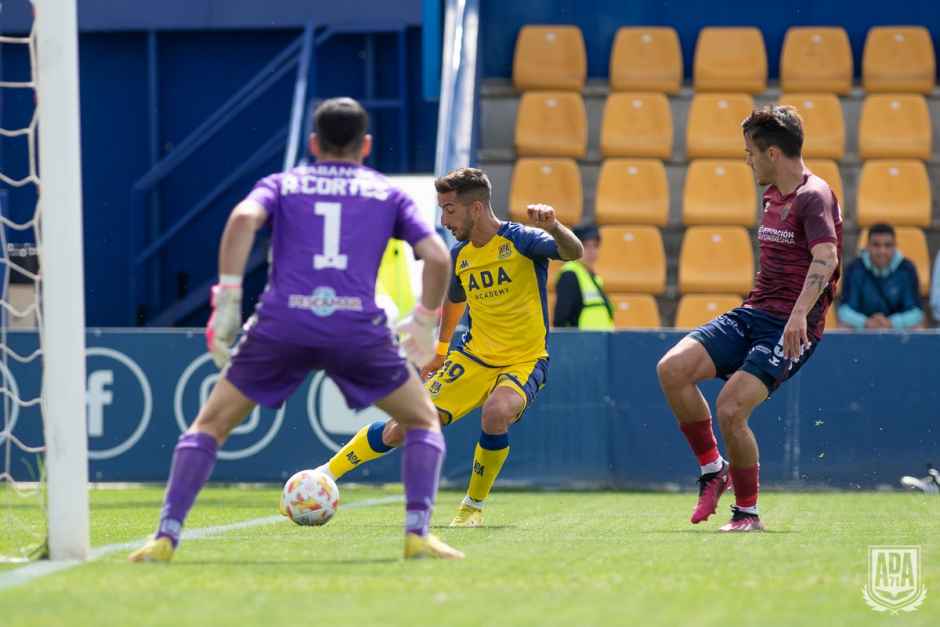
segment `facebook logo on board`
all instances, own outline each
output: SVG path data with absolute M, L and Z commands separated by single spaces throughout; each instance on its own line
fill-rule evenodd
M 148 378 L 138 364 L 128 356 L 114 349 L 93 346 L 87 350 L 87 372 L 86 401 L 89 444 L 89 457 L 94 460 L 113 458 L 127 451 L 137 443 L 146 431 L 152 411 L 152 394 Z

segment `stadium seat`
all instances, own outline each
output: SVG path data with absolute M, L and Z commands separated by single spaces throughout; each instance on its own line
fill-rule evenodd
M 643 328 L 658 328 L 662 326 L 658 308 L 654 296 L 647 294 L 608 293 L 608 297 L 614 310 L 614 323 L 616 329 Z
M 929 226 L 931 219 L 931 189 L 926 168 L 923 162 L 916 160 L 872 160 L 864 163 L 859 178 L 857 206 L 858 210 L 857 220 L 860 226 L 869 226 L 877 222 L 886 222 L 895 226 Z
M 672 155 L 673 133 L 672 117 L 669 102 L 663 93 L 640 93 L 624 92 L 612 94 L 607 98 L 604 109 L 601 136 L 601 152 L 606 157 L 643 157 L 667 159 Z
M 581 31 L 577 26 L 563 25 L 527 25 L 520 29 L 516 43 L 513 62 L 513 82 L 517 90 L 567 90 L 580 91 L 585 84 L 587 63 L 585 44 Z
M 753 100 L 748 94 L 696 94 L 692 100 L 688 116 L 687 139 L 687 155 L 690 159 L 708 157 L 735 157 L 744 158 L 744 142 L 741 127 L 742 122 L 753 111 Z
M 670 27 L 621 27 L 617 32 L 611 54 L 609 71 L 611 91 L 654 91 L 676 94 L 680 90 L 683 73 L 683 65 L 679 39 L 676 30 Z
M 849 94 L 852 86 L 853 60 L 849 39 L 845 29 L 838 27 L 790 27 L 785 34 L 780 63 L 781 88 L 784 92 L 827 93 Z
M 587 147 L 587 117 L 583 100 L 579 93 L 565 92 L 525 92 L 521 98 L 518 109 L 515 131 L 515 144 L 518 156 L 559 157 L 567 157 L 580 158 L 585 156 Z
M 693 226 L 686 230 L 680 252 L 678 278 L 680 293 L 722 293 L 745 294 L 751 290 L 753 282 L 753 253 L 750 238 L 745 228 L 736 226 L 721 227 Z
M 838 164 L 834 161 L 829 159 L 806 159 L 805 163 L 809 170 L 827 182 L 833 190 L 840 204 L 843 208 L 843 213 L 846 202 L 843 193 L 843 189 L 842 180 Z
M 826 316 L 824 334 L 830 331 L 838 329 L 839 327 L 837 316 L 838 302 L 833 301 L 828 308 Z
M 790 105 L 796 108 L 804 123 L 804 136 L 803 153 L 805 157 L 825 158 L 838 160 L 843 158 L 845 150 L 845 130 L 841 103 L 835 94 L 787 94 L 780 98 L 779 105 Z
M 670 194 L 666 171 L 661 161 L 653 159 L 608 159 L 602 164 L 596 190 L 595 222 L 600 225 L 624 224 L 631 225 L 650 225 L 663 226 L 667 225 Z
M 903 255 L 913 263 L 917 271 L 920 293 L 924 297 L 929 296 L 930 284 L 930 257 L 925 232 L 919 227 L 895 227 L 897 248 Z M 867 244 L 868 228 L 861 230 L 858 240 L 858 248 L 860 252 Z
M 660 294 L 664 292 L 666 283 L 666 259 L 662 238 L 658 228 L 651 226 L 606 226 L 600 228 L 602 244 L 595 270 L 604 279 L 605 289 L 609 292 L 622 292 Z
M 767 60 L 763 37 L 759 29 L 752 27 L 705 27 L 700 31 L 695 49 L 694 60 L 694 87 L 697 92 L 707 91 L 759 93 L 766 89 L 767 73 Z
M 753 226 L 756 220 L 757 198 L 753 174 L 750 167 L 742 160 L 699 159 L 691 162 L 687 170 L 683 198 L 683 223 L 687 225 L 730 225 Z
M 708 322 L 732 309 L 739 307 L 742 303 L 742 299 L 739 295 L 725 294 L 690 294 L 682 297 L 679 302 L 676 315 L 675 327 L 681 329 L 689 329 L 697 327 Z
M 936 66 L 934 49 L 929 31 L 922 26 L 902 27 L 898 26 L 871 27 L 866 38 L 862 60 L 863 85 L 865 90 L 871 92 L 913 92 L 928 94 L 934 89 Z
M 523 158 L 516 161 L 511 181 L 509 214 L 511 219 L 521 222 L 528 222 L 527 205 L 541 203 L 548 204 L 555 208 L 557 215 L 562 222 L 569 225 L 576 224 L 581 220 L 583 204 L 583 196 L 580 170 L 573 159 L 560 158 L 538 159 L 534 158 Z
M 861 159 L 884 158 L 912 158 L 928 160 L 931 155 L 931 122 L 925 97 L 919 95 L 882 94 L 867 96 L 863 104 L 859 126 L 859 143 Z

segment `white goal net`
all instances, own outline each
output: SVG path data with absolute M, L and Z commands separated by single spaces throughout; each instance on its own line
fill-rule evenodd
M 87 458 L 84 395 L 84 311 L 81 239 L 81 200 L 77 58 L 77 25 L 75 0 L 33 0 L 34 20 L 29 34 L 0 34 L 0 140 L 3 144 L 0 178 L 0 391 L 2 465 L 0 469 L 0 563 L 21 561 L 44 554 L 58 559 L 87 557 L 88 545 Z M 33 107 L 22 107 L 24 94 L 32 100 Z M 21 121 L 15 118 L 25 109 L 30 111 Z M 1 107 L 7 101 L 18 106 Z

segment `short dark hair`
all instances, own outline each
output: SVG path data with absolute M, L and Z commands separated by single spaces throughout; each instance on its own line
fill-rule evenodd
M 894 240 L 896 237 L 895 229 L 890 225 L 886 223 L 876 223 L 869 228 L 868 235 L 869 241 L 873 235 L 883 234 L 890 235 Z
M 369 122 L 368 114 L 359 102 L 351 98 L 345 97 L 323 100 L 313 111 L 313 126 L 321 151 L 333 155 L 344 155 L 359 151 L 368 128 Z
M 578 239 L 583 242 L 593 240 L 600 242 L 601 238 L 600 232 L 597 226 L 592 223 L 584 223 L 576 226 L 572 229 L 573 232 Z
M 785 156 L 792 158 L 800 157 L 804 138 L 802 119 L 794 107 L 769 104 L 754 110 L 742 123 L 743 133 L 753 141 L 761 151 L 765 151 L 771 146 L 777 146 Z
M 465 167 L 453 171 L 444 176 L 435 179 L 435 187 L 438 193 L 456 192 L 457 197 L 462 201 L 469 199 L 476 200 L 488 204 L 492 193 L 492 185 L 488 177 L 481 169 Z

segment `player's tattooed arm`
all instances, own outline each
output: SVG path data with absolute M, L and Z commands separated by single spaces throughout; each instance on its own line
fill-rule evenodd
M 555 228 L 547 232 L 555 239 L 561 259 L 565 261 L 580 259 L 583 254 L 583 245 L 570 229 L 560 223 L 556 223 Z
M 828 285 L 830 279 L 838 264 L 838 251 L 836 245 L 830 242 L 824 242 L 813 246 L 812 251 L 813 258 L 806 276 L 803 288 L 795 304 L 790 317 L 784 329 L 783 338 L 784 357 L 795 361 L 809 345 L 806 317 Z
M 552 236 L 556 243 L 560 258 L 565 261 L 580 259 L 583 254 L 583 245 L 573 232 L 558 221 L 553 207 L 545 204 L 535 204 L 527 206 L 527 211 L 530 223 L 534 226 L 542 229 Z

